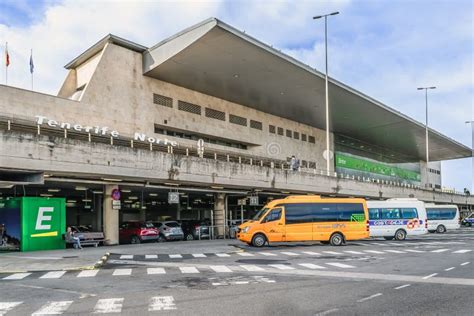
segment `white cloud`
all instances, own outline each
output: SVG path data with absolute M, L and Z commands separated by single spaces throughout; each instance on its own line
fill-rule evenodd
M 36 90 L 53 94 L 57 92 L 67 72 L 62 67 L 109 32 L 144 45 L 149 46 L 193 24 L 214 16 L 260 40 L 275 47 L 320 70 L 324 70 L 324 20 L 313 21 L 312 16 L 338 10 L 342 14 L 329 18 L 329 70 L 333 77 L 420 121 L 424 122 L 424 97 L 415 87 L 423 85 L 437 85 L 438 89 L 430 93 L 430 126 L 465 144 L 471 144 L 470 134 L 465 121 L 473 118 L 473 22 L 471 1 L 458 0 L 455 7 L 447 1 L 432 2 L 428 7 L 423 2 L 361 1 L 223 1 L 68 1 L 53 3 L 44 12 L 43 18 L 26 27 L 0 25 L 0 39 L 2 44 L 8 40 L 12 62 L 9 68 L 9 84 L 25 88 L 30 88 L 29 68 L 28 63 L 30 48 L 34 49 Z M 453 178 L 448 175 L 446 185 L 461 188 L 470 185 L 470 181 L 460 176 Z M 445 173 L 455 174 L 456 166 L 466 167 L 466 162 L 445 163 Z M 3 70 L 0 77 L 3 83 Z

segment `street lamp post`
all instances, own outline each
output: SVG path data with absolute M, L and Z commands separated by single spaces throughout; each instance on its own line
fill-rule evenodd
M 329 177 L 330 171 L 330 143 L 329 136 L 330 138 L 329 129 L 329 112 L 328 89 L 328 69 L 327 36 L 327 17 L 330 16 L 339 14 L 339 12 L 334 12 L 332 13 L 318 16 L 314 16 L 313 19 L 317 19 L 324 18 L 325 24 L 325 81 L 325 99 L 326 121 L 326 162 L 327 174 Z
M 426 178 L 428 182 L 429 180 L 429 166 L 428 168 L 429 160 L 429 146 L 428 127 L 428 98 L 427 91 L 432 89 L 436 89 L 436 87 L 432 86 L 430 87 L 420 87 L 416 89 L 419 90 L 425 90 L 425 103 L 426 107 L 425 109 L 426 111 L 425 116 L 426 120 L 425 127 L 425 135 L 426 153 Z
M 464 122 L 467 124 L 471 124 L 471 135 L 472 139 L 471 144 L 471 151 L 472 169 L 472 176 L 473 178 L 471 179 L 472 183 L 472 185 L 471 185 L 473 193 L 474 193 L 474 120 L 470 120 L 472 121 L 468 121 Z

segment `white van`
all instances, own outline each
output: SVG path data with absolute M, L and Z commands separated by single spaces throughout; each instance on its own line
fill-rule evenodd
M 398 198 L 396 199 L 389 199 L 385 201 L 367 201 L 367 206 L 369 210 L 369 228 L 371 237 L 383 237 L 387 240 L 391 240 L 395 238 L 397 240 L 404 240 L 406 236 L 428 234 L 427 216 L 425 208 L 425 203 L 416 199 L 405 198 L 405 199 Z
M 460 216 L 458 208 L 456 205 L 445 205 L 425 204 L 427 214 L 428 218 L 428 228 L 429 232 L 445 233 L 449 229 L 460 229 Z

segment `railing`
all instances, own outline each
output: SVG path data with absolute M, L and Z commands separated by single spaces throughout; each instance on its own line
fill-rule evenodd
M 133 149 L 164 152 L 170 154 L 209 159 L 217 161 L 229 162 L 285 170 L 289 170 L 289 172 L 299 172 L 303 173 L 362 182 L 379 184 L 404 188 L 438 192 L 456 195 L 468 195 L 463 192 L 458 192 L 454 190 L 445 189 L 436 189 L 432 188 L 428 189 L 422 186 L 398 181 L 381 179 L 334 172 L 328 172 L 324 170 L 316 168 L 300 167 L 297 171 L 290 170 L 290 164 L 288 161 L 229 152 L 216 149 L 208 149 L 203 152 L 196 146 L 180 146 L 176 147 L 139 141 L 129 137 L 120 136 L 120 139 L 116 138 L 88 133 L 37 125 L 35 122 L 16 116 L 6 116 L 0 115 L 0 129 L 13 132 L 20 132 L 61 138 L 66 139 L 72 139 L 87 142 L 101 143 L 116 146 L 128 147 Z

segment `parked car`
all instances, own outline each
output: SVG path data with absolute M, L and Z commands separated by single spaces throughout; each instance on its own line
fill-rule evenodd
M 158 241 L 163 242 L 161 241 L 179 240 L 183 240 L 184 238 L 184 234 L 182 229 L 179 223 L 175 221 L 167 221 L 163 222 L 160 222 L 154 223 L 159 232 Z
M 181 227 L 183 231 L 185 240 L 208 239 L 209 239 L 210 235 L 210 231 L 209 224 L 207 221 L 197 220 L 185 220 L 181 221 Z
M 157 228 L 153 224 L 149 222 L 126 222 L 120 227 L 119 234 L 119 239 L 121 243 L 125 243 L 138 244 L 145 241 L 158 241 L 159 232 Z
M 467 227 L 470 227 L 474 225 L 474 213 L 471 213 L 463 219 L 461 224 Z

